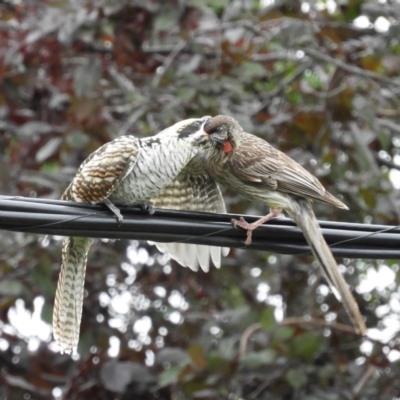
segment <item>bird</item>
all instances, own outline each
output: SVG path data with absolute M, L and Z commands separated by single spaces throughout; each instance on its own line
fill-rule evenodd
M 95 204 L 104 203 L 115 215 L 120 224 L 123 219 L 118 206 L 140 204 L 152 213 L 153 209 L 149 203 L 150 199 L 157 196 L 158 192 L 171 183 L 198 151 L 210 144 L 209 137 L 204 133 L 203 126 L 210 117 L 183 120 L 154 136 L 140 139 L 133 136 L 122 136 L 102 146 L 84 160 L 72 181 L 61 197 L 63 200 Z M 55 296 L 53 315 L 53 330 L 55 339 L 62 353 L 77 353 L 83 302 L 83 293 L 87 256 L 94 239 L 79 237 L 69 237 L 64 240 L 62 248 L 62 263 Z
M 194 162 L 190 161 L 187 165 L 170 184 L 159 193 L 157 197 L 153 198 L 150 202 L 154 208 L 183 210 L 188 211 L 218 213 L 226 213 L 225 203 L 219 187 L 215 180 L 211 178 L 202 165 L 198 165 Z M 222 256 L 227 256 L 230 250 L 229 248 L 185 243 L 164 243 L 148 242 L 157 246 L 160 251 L 168 254 L 181 265 L 187 267 L 196 272 L 201 268 L 204 272 L 208 272 L 212 263 L 216 268 L 220 268 Z
M 239 193 L 248 199 L 260 201 L 271 208 L 271 212 L 259 220 L 251 224 L 247 223 L 243 217 L 238 220 L 233 219 L 232 223 L 247 230 L 247 238 L 245 244 L 250 244 L 253 230 L 265 222 L 275 217 L 283 210 L 290 216 L 302 231 L 314 255 L 321 266 L 325 277 L 335 295 L 343 304 L 357 333 L 362 335 L 366 334 L 366 326 L 357 303 L 341 273 L 329 247 L 322 234 L 312 207 L 312 201 L 317 200 L 342 209 L 349 209 L 346 205 L 327 191 L 315 176 L 310 173 L 299 164 L 264 140 L 252 134 L 244 132 L 241 126 L 234 118 L 224 115 L 218 115 L 208 120 L 204 126 L 205 133 L 209 135 L 212 143 L 206 150 L 198 154 L 190 163 L 202 165 L 209 175 L 215 182 Z

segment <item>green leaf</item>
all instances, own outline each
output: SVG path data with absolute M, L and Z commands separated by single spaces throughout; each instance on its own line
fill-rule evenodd
M 227 338 L 221 339 L 220 343 L 218 348 L 220 357 L 225 359 L 226 360 L 232 360 L 235 358 L 236 354 L 236 347 L 237 341 L 235 337 L 229 337 Z
M 376 205 L 377 198 L 376 197 L 376 193 L 372 192 L 370 188 L 360 188 L 359 191 L 360 194 L 366 204 L 369 208 L 374 208 Z
M 315 356 L 319 352 L 321 345 L 321 336 L 310 332 L 305 333 L 294 337 L 290 344 L 290 348 L 293 355 L 305 359 L 309 359 Z
M 277 324 L 275 318 L 274 314 L 275 310 L 273 307 L 268 307 L 262 314 L 260 322 L 264 330 L 270 330 L 276 327 Z
M 276 352 L 271 349 L 267 349 L 259 352 L 248 352 L 241 358 L 240 363 L 243 367 L 255 369 L 261 366 L 272 363 L 276 358 Z
M 243 62 L 236 70 L 237 74 L 242 78 L 261 78 L 267 75 L 267 71 L 264 66 L 259 63 L 253 62 Z
M 316 74 L 312 73 L 308 74 L 306 74 L 304 75 L 306 80 L 313 89 L 319 90 L 323 89 L 323 85 L 320 79 Z
M 208 2 L 207 0 L 188 0 L 187 2 L 187 6 L 190 6 L 199 8 L 207 6 Z
M 229 91 L 232 95 L 233 94 L 240 96 L 245 96 L 245 89 L 243 83 L 239 80 L 235 78 L 224 76 L 226 77 L 221 77 L 220 84 L 221 82 L 221 87 L 225 90 Z M 257 84 L 257 82 L 254 83 Z
M 79 150 L 83 148 L 88 144 L 90 140 L 89 135 L 83 132 L 79 131 L 72 131 L 67 135 L 66 139 L 66 142 L 71 149 L 74 149 Z
M 164 347 L 159 351 L 158 356 L 158 362 L 162 364 L 163 363 L 167 363 L 174 366 L 176 365 L 183 366 L 190 364 L 191 359 L 187 351 L 177 347 Z
M 167 386 L 171 384 L 177 383 L 179 381 L 179 377 L 185 367 L 186 366 L 177 366 L 164 370 L 161 374 L 159 380 L 159 386 L 162 387 Z
M 54 293 L 54 284 L 51 278 L 52 274 L 52 266 L 47 256 L 47 254 L 43 254 L 37 262 L 36 267 L 32 273 L 32 278 L 35 286 L 39 288 L 41 292 L 46 294 L 50 296 Z
M 288 63 L 285 61 L 277 61 L 274 65 L 274 71 L 279 72 L 286 71 L 288 67 Z
M 4 282 L 0 282 L 0 295 L 13 296 L 20 296 L 25 291 L 25 287 L 18 281 L 2 281 Z
M 177 23 L 176 14 L 172 13 L 162 13 L 157 15 L 154 22 L 154 27 L 156 31 L 164 30 L 168 30 L 174 27 Z
M 302 387 L 303 386 L 307 383 L 307 376 L 304 371 L 305 370 L 299 369 L 292 369 L 287 372 L 285 377 L 288 382 L 292 387 L 297 389 Z
M 294 333 L 294 329 L 292 327 L 284 326 L 279 326 L 274 332 L 274 338 L 280 341 L 285 341 L 291 338 L 292 337 Z
M 392 135 L 390 131 L 388 130 L 382 130 L 378 135 L 378 139 L 380 144 L 383 149 L 389 149 L 391 145 L 392 141 Z
M 54 173 L 59 171 L 60 169 L 60 165 L 59 161 L 47 161 L 41 165 L 40 170 L 44 172 L 50 172 Z
M 177 94 L 180 99 L 184 101 L 188 101 L 192 100 L 195 95 L 196 95 L 197 91 L 195 88 L 191 87 L 183 87 L 178 89 L 178 93 Z
M 53 304 L 46 300 L 46 301 L 42 309 L 41 315 L 41 319 L 49 324 L 53 323 L 52 322 L 53 314 Z
M 197 96 L 197 100 L 200 105 L 205 109 L 212 108 L 216 108 L 219 104 L 219 100 L 217 96 L 213 95 L 208 96 L 203 94 L 201 94 Z
M 208 354 L 208 363 L 207 367 L 208 369 L 208 373 L 214 373 L 220 375 L 224 375 L 224 374 L 228 375 L 230 372 L 231 365 L 230 361 L 223 358 L 219 353 L 215 352 Z
M 288 99 L 291 103 L 297 104 L 301 102 L 302 102 L 303 98 L 300 92 L 296 90 L 292 90 L 292 88 L 290 87 L 286 87 L 285 89 L 285 93 Z
M 206 359 L 205 354 L 203 348 L 199 345 L 191 345 L 187 350 L 193 362 L 196 367 L 201 369 L 206 368 L 207 362 L 206 364 Z
M 207 2 L 210 7 L 215 8 L 222 8 L 228 5 L 229 1 L 230 0 L 208 0 Z

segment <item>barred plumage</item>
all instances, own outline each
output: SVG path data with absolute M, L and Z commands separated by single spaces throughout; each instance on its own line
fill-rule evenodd
M 95 204 L 109 197 L 122 180 L 131 172 L 135 164 L 138 160 L 138 154 L 140 150 L 140 140 L 132 136 L 122 136 L 102 146 L 88 157 L 82 164 L 78 170 L 73 180 L 63 195 L 63 199 L 67 199 L 79 202 L 85 202 Z
M 102 146 L 83 162 L 73 180 L 64 193 L 61 199 L 91 203 L 105 203 L 121 220 L 122 218 L 116 205 L 129 205 L 146 203 L 174 179 L 200 149 L 209 142 L 202 128 L 207 118 L 185 120 L 176 124 L 153 137 L 142 139 L 138 139 L 132 136 L 124 136 Z M 87 254 L 94 239 L 73 237 L 65 239 L 62 252 L 62 264 L 55 299 L 55 305 L 53 315 L 53 324 L 54 336 L 62 351 L 67 353 L 76 352 L 78 343 L 83 301 L 83 291 Z
M 175 209 L 193 211 L 225 213 L 226 211 L 223 198 L 217 183 L 207 173 L 203 167 L 199 168 L 191 161 L 186 168 L 163 190 L 151 202 L 156 208 Z M 188 267 L 194 271 L 198 271 L 199 266 L 205 272 L 209 272 L 210 259 L 216 268 L 220 268 L 221 262 L 221 255 L 226 256 L 229 252 L 229 248 L 222 248 L 213 246 L 199 245 L 184 243 L 159 243 L 149 242 L 156 245 L 159 250 L 167 253 L 180 264 Z
M 55 340 L 59 344 L 61 352 L 65 352 L 76 351 L 79 338 L 79 331 L 82 313 L 82 308 L 84 289 L 84 285 L 87 257 L 88 252 L 93 242 L 91 238 L 70 237 L 63 241 L 62 256 L 62 267 L 60 273 L 56 291 L 53 315 L 53 329 Z

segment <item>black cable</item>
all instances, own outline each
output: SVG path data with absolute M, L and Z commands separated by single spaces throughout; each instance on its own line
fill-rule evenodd
M 124 218 L 120 225 L 113 214 L 104 205 L 94 205 L 56 200 L 0 196 L 0 229 L 13 231 L 70 236 L 83 236 L 99 238 L 141 239 L 163 242 L 183 242 L 227 247 L 244 248 L 245 231 L 233 228 L 230 220 L 240 216 L 231 214 L 219 214 L 156 209 L 153 215 L 144 214 L 140 207 L 120 207 Z M 329 222 L 321 221 L 320 225 L 325 238 L 332 247 L 332 252 L 338 256 L 353 258 L 372 258 L 377 259 L 400 258 L 400 227 L 390 226 Z M 300 254 L 309 252 L 309 248 L 301 232 L 290 219 L 277 218 L 258 228 L 253 234 L 253 243 L 245 248 L 287 254 Z M 258 220 L 258 216 L 244 216 L 249 223 Z

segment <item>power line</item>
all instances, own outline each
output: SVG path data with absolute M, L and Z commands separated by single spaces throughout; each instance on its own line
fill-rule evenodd
M 181 242 L 238 248 L 244 248 L 245 231 L 233 228 L 230 220 L 240 216 L 231 214 L 219 214 L 156 209 L 153 215 L 146 214 L 138 207 L 120 207 L 125 220 L 119 225 L 114 215 L 105 206 L 45 199 L 0 196 L 0 230 L 69 236 L 82 236 L 100 238 L 149 240 L 161 242 Z M 322 231 L 334 254 L 341 257 L 375 259 L 400 258 L 400 227 L 364 224 L 344 223 L 319 221 Z M 270 221 L 253 232 L 253 243 L 245 248 L 252 250 L 261 250 L 285 254 L 302 254 L 310 251 L 301 232 L 290 219 L 278 218 Z M 258 216 L 244 216 L 249 223 L 257 220 Z

